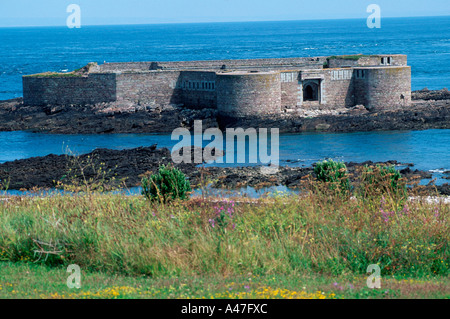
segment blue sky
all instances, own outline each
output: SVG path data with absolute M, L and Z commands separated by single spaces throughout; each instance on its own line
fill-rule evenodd
M 82 25 L 176 23 L 252 21 L 326 19 L 367 18 L 366 8 L 370 3 L 378 4 L 381 8 L 382 17 L 436 16 L 443 15 L 450 15 L 450 0 L 311 0 L 307 1 L 303 0 L 67 0 L 0 0 L 0 26 L 64 26 L 68 15 L 65 10 L 69 4 L 77 4 L 81 7 L 82 19 Z

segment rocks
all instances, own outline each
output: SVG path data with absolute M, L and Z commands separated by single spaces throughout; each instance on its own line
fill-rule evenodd
M 424 88 L 424 89 L 412 92 L 412 99 L 415 100 L 450 100 L 450 93 L 447 88 L 440 90 L 431 91 L 426 88 Z
M 432 178 L 432 174 L 429 172 L 417 170 L 417 169 L 413 171 L 409 168 L 411 167 L 407 167 L 407 168 L 400 170 L 400 173 L 407 178 L 411 178 L 414 176 L 419 176 L 421 180 L 422 179 L 430 179 Z
M 81 176 L 80 167 L 84 167 L 83 173 L 86 179 L 94 179 L 104 178 L 109 185 L 124 186 L 120 181 L 124 180 L 126 187 L 139 186 L 143 175 L 157 172 L 160 165 L 174 164 L 169 150 L 165 148 L 157 149 L 153 146 L 124 150 L 98 149 L 90 153 L 76 157 L 65 155 L 51 155 L 20 160 L 0 164 L 0 180 L 9 182 L 9 189 L 53 188 L 59 182 L 70 184 L 75 175 Z M 236 167 L 198 167 L 198 164 L 189 164 L 182 163 L 173 165 L 186 174 L 194 188 L 200 187 L 211 180 L 213 188 L 237 189 L 248 186 L 258 188 L 283 185 L 292 188 L 298 188 L 302 186 L 302 180 L 309 175 L 313 174 L 313 167 L 279 167 L 277 174 L 265 174 L 260 166 Z M 346 163 L 352 180 L 357 181 L 358 171 L 365 165 L 405 165 L 394 161 L 375 163 L 368 161 L 363 163 Z M 423 178 L 430 178 L 429 174 L 418 170 L 412 171 L 408 168 L 404 172 L 404 177 L 409 179 L 417 175 Z M 106 174 L 99 177 L 99 170 L 100 166 Z M 444 192 L 448 192 L 448 187 L 440 187 Z
M 403 109 L 379 110 L 375 112 L 369 112 L 363 105 L 358 105 L 352 108 L 345 108 L 329 110 L 306 110 L 298 109 L 293 112 L 288 112 L 275 115 L 263 115 L 256 117 L 251 116 L 238 119 L 223 116 L 219 117 L 216 109 L 188 109 L 180 105 L 161 106 L 154 103 L 120 101 L 82 106 L 73 105 L 40 107 L 23 105 L 22 99 L 14 99 L 0 102 L 0 131 L 23 130 L 30 130 L 53 133 L 88 134 L 97 133 L 101 134 L 110 133 L 168 133 L 179 127 L 192 129 L 194 120 L 202 120 L 204 128 L 219 127 L 223 128 L 230 127 L 279 128 L 281 133 L 292 133 L 312 131 L 335 132 L 349 132 L 383 130 L 418 130 L 436 128 L 450 128 L 450 100 L 433 100 L 429 99 L 421 100 L 415 100 L 410 107 Z M 425 91 L 417 94 L 426 98 L 446 97 L 448 92 L 446 89 L 438 91 Z
M 109 172 L 104 176 L 107 180 L 113 177 L 118 181 L 125 178 L 126 185 L 130 187 L 140 185 L 141 175 L 147 172 L 156 172 L 160 165 L 172 163 L 170 152 L 167 148 L 159 149 L 155 149 L 154 146 L 125 150 L 97 149 L 90 153 L 77 157 L 66 155 L 50 155 L 42 157 L 36 157 L 0 164 L 0 180 L 10 180 L 9 189 L 30 189 L 34 187 L 53 188 L 59 180 L 64 183 L 68 183 L 67 176 L 81 176 L 80 167 L 85 167 L 84 174 L 87 179 L 98 177 L 100 167 L 105 172 Z M 189 171 L 196 166 L 193 164 L 183 164 L 175 165 L 184 171 Z M 68 174 L 70 170 L 74 170 L 72 174 Z
M 436 186 L 437 189 L 440 194 L 450 196 L 450 185 L 447 183 L 444 184 L 439 186 Z
M 315 127 L 316 130 L 328 130 L 331 126 L 330 124 L 322 123 L 318 124 Z

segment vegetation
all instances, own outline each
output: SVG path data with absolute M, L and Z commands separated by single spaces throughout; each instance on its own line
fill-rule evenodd
M 404 279 L 382 278 L 382 289 L 369 289 L 366 285 L 367 276 L 329 276 L 317 274 L 301 274 L 294 276 L 280 274 L 264 276 L 250 274 L 223 276 L 186 276 L 175 278 L 153 278 L 138 276 L 113 275 L 102 272 L 94 272 L 82 270 L 81 289 L 69 289 L 66 284 L 68 275 L 65 267 L 52 267 L 30 263 L 20 263 L 2 262 L 0 270 L 0 298 L 46 298 L 57 299 L 78 298 L 126 299 L 151 298 L 166 299 L 171 298 L 258 299 L 262 298 L 279 299 L 326 299 L 361 298 L 449 298 L 450 278 Z
M 128 196 L 120 194 L 96 192 L 94 187 L 85 187 L 81 193 L 43 197 L 11 197 L 0 201 L 0 297 L 51 298 L 347 298 L 449 298 L 450 228 L 450 206 L 441 201 L 429 202 L 423 198 L 410 201 L 398 195 L 403 188 L 401 176 L 388 167 L 365 167 L 359 184 L 355 184 L 355 197 L 350 197 L 348 173 L 343 163 L 327 161 L 316 164 L 315 170 L 318 180 L 306 179 L 302 195 L 277 196 L 250 200 L 243 198 L 187 198 L 189 184 L 181 172 L 171 167 L 162 167 L 157 174 L 145 179 L 144 196 Z M 79 264 L 83 273 L 82 290 L 68 290 L 66 267 L 71 264 Z M 381 268 L 382 289 L 370 289 L 366 287 L 367 267 L 374 264 Z
M 400 202 L 407 200 L 407 190 L 406 181 L 402 178 L 401 173 L 392 166 L 385 166 L 377 165 L 374 167 L 370 167 L 366 165 L 362 170 L 361 175 L 361 181 L 359 195 L 366 197 L 368 193 L 370 197 L 375 197 L 379 198 L 387 194 L 395 197 Z
M 150 200 L 154 201 L 157 200 L 164 202 L 175 199 L 186 199 L 191 189 L 190 184 L 184 173 L 177 169 L 169 166 L 162 165 L 159 169 L 158 173 L 142 179 L 142 194 Z
M 90 193 L 94 191 L 100 192 L 109 191 L 118 191 L 122 185 L 123 186 L 126 178 L 116 179 L 117 174 L 111 168 L 107 168 L 105 163 L 100 161 L 96 155 L 90 155 L 82 157 L 76 156 L 68 149 L 67 152 L 66 157 L 68 161 L 66 174 L 59 180 L 53 181 L 55 188 L 60 189 L 66 192 L 85 193 Z
M 331 56 L 327 59 L 337 59 L 354 60 L 358 60 L 363 57 L 367 57 L 367 55 L 357 54 L 359 55 L 347 55 L 335 56 Z
M 46 72 L 44 73 L 34 74 L 30 75 L 26 75 L 26 77 L 30 77 L 47 78 L 51 78 L 70 77 L 80 77 L 84 76 L 80 73 L 70 72 L 66 73 L 50 72 Z
M 337 162 L 330 159 L 320 162 L 316 163 L 314 167 L 314 172 L 316 176 L 318 181 L 323 182 L 328 184 L 331 189 L 339 188 L 341 191 L 346 192 L 350 190 L 350 182 L 348 177 L 348 173 L 346 165 L 342 162 Z

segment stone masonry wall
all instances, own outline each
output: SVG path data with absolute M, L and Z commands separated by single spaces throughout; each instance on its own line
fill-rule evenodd
M 343 107 L 349 107 L 354 106 L 353 78 L 353 69 L 324 69 L 324 79 L 322 82 L 322 91 L 323 97 L 322 96 L 323 103 L 327 106 L 324 108 L 329 109 Z
M 411 102 L 411 67 L 394 67 L 380 68 L 374 67 L 363 69 L 367 72 L 366 81 L 367 81 L 366 92 L 367 100 L 365 106 L 370 109 L 383 109 L 395 107 L 408 106 Z
M 117 73 L 117 100 L 120 101 L 126 100 L 137 104 L 155 106 L 162 106 L 182 104 L 182 91 L 177 85 L 180 75 L 180 71 L 167 71 L 163 72 L 157 71 L 148 71 L 150 72 L 136 73 Z
M 289 71 L 280 73 L 281 87 L 281 110 L 290 109 L 296 109 L 299 100 L 298 96 L 299 92 L 299 71 Z
M 181 89 L 182 100 L 185 107 L 192 108 L 216 108 L 217 104 L 216 95 L 216 72 L 183 71 L 178 81 L 177 87 Z
M 262 72 L 258 73 L 234 72 L 232 73 L 221 73 L 217 74 L 217 107 L 219 114 L 234 117 L 242 117 L 263 115 L 280 113 L 281 99 L 281 91 L 280 74 L 276 72 Z
M 395 54 L 393 55 L 386 55 L 360 56 L 359 59 L 354 59 L 335 57 L 328 59 L 328 67 L 331 68 L 355 67 L 360 66 L 379 66 L 383 65 L 398 66 L 407 66 L 407 55 L 399 55 Z M 390 65 L 387 60 L 388 56 L 390 59 Z M 382 58 L 385 58 L 383 64 Z
M 24 104 L 29 105 L 68 105 L 73 104 L 77 105 L 92 104 L 103 102 L 111 102 L 116 100 L 116 74 L 90 74 L 89 76 L 79 77 L 64 76 L 56 77 L 34 76 L 27 76 L 23 77 L 23 92 Z
M 263 69 L 274 69 L 293 68 L 301 66 L 308 66 L 308 68 L 322 68 L 323 64 L 326 59 L 325 57 L 310 58 L 308 57 L 302 57 L 300 58 L 284 58 L 262 59 L 234 60 L 216 60 L 194 61 L 185 61 L 157 62 L 159 67 L 166 70 L 219 70 L 224 65 L 229 69 L 239 69 L 243 68 L 250 69 L 254 68 Z M 106 63 L 98 66 L 99 72 L 116 72 L 132 70 L 135 71 L 149 71 L 152 62 L 125 62 L 123 63 Z

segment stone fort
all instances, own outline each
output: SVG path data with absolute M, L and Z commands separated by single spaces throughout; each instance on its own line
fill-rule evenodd
M 42 73 L 23 77 L 23 89 L 24 105 L 82 105 L 123 101 L 139 105 L 163 108 L 169 106 L 192 108 L 216 108 L 220 116 L 243 117 L 286 113 L 298 110 L 328 110 L 363 105 L 370 110 L 377 110 L 407 106 L 411 103 L 411 69 L 407 64 L 407 55 L 360 55 L 343 56 L 236 60 L 204 61 L 106 63 L 102 64 L 90 63 L 82 69 L 67 73 Z

